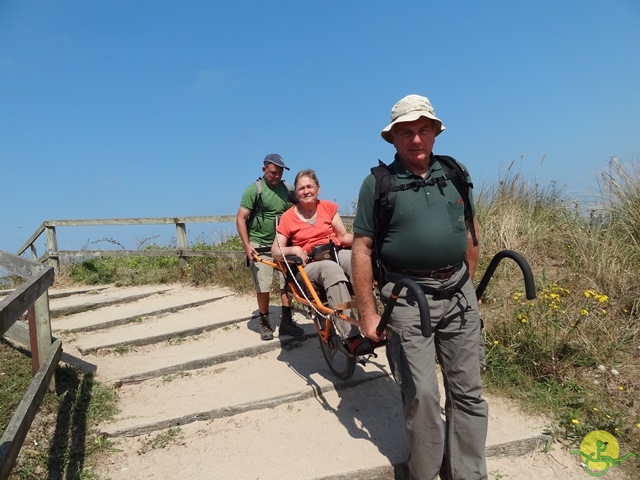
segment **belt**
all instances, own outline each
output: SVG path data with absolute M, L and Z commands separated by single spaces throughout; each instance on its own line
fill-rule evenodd
M 453 276 L 460 268 L 463 262 L 458 263 L 458 264 L 441 268 L 440 269 L 428 270 L 399 269 L 391 269 L 391 272 L 396 273 L 408 275 L 416 277 L 427 278 L 431 278 L 439 280 L 447 280 Z

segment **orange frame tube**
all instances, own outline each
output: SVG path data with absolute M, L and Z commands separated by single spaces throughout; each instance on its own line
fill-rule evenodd
M 338 310 L 333 309 L 324 305 L 320 299 L 305 271 L 303 266 L 295 264 L 292 268 L 296 268 L 301 277 L 302 281 L 310 294 L 313 301 L 309 302 L 298 288 L 295 282 L 289 281 L 287 283 L 292 294 L 299 303 L 310 308 L 314 308 L 319 312 L 327 316 L 334 315 L 338 316 L 340 319 L 354 324 L 358 323 L 357 319 L 345 315 Z M 263 259 L 257 255 L 253 259 L 279 270 L 287 279 L 288 271 L 286 264 L 286 260 L 282 260 L 274 262 L 269 260 Z M 324 329 L 319 328 L 319 326 L 314 320 L 314 324 L 323 342 L 327 343 L 330 335 L 330 322 L 326 322 Z

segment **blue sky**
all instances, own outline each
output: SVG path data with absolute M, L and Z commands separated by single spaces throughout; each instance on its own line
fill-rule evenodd
M 635 0 L 440 1 L 312 0 L 234 2 L 194 1 L 0 0 L 0 156 L 3 172 L 4 205 L 0 230 L 0 250 L 15 252 L 44 220 L 236 214 L 242 190 L 260 174 L 261 161 L 267 153 L 279 152 L 291 168 L 287 179 L 303 168 L 316 168 L 321 182 L 321 197 L 337 201 L 345 212 L 355 199 L 362 179 L 379 159 L 390 161 L 394 150 L 378 134 L 388 122 L 391 106 L 406 93 L 428 95 L 448 130 L 438 137 L 434 153 L 453 155 L 468 166 L 477 185 L 495 180 L 511 161 L 530 180 L 555 181 L 580 196 L 589 192 L 613 155 L 625 163 L 637 163 L 640 155 L 640 4 Z M 91 233 L 74 233 L 59 248 L 77 248 L 93 238 Z

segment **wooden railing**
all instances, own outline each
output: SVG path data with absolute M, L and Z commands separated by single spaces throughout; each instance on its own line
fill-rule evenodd
M 235 215 L 229 215 L 217 216 L 164 217 L 156 218 L 100 219 L 76 220 L 50 220 L 43 222 L 40 226 L 18 251 L 16 255 L 21 255 L 30 250 L 33 260 L 53 266 L 56 272 L 58 271 L 61 257 L 114 256 L 166 256 L 177 255 L 181 260 L 181 266 L 186 266 L 188 262 L 188 257 L 196 256 L 244 258 L 244 252 L 240 251 L 198 250 L 190 249 L 187 234 L 187 223 L 231 223 L 233 232 L 235 229 Z M 134 250 L 121 249 L 117 250 L 58 250 L 57 227 L 113 226 L 122 225 L 161 225 L 174 224 L 176 229 L 176 237 L 177 249 L 157 249 L 149 248 Z M 36 247 L 36 242 L 44 232 L 46 240 L 46 252 L 39 257 Z M 341 216 L 345 224 L 351 224 L 354 216 Z
M 30 350 L 34 377 L 27 391 L 0 440 L 0 479 L 8 478 L 33 420 L 39 408 L 48 386 L 52 391 L 55 387 L 53 375 L 62 352 L 61 341 L 52 339 L 49 307 L 48 288 L 54 283 L 54 269 L 9 253 L 0 252 L 0 267 L 14 276 L 24 280 L 0 302 L 0 332 L 2 336 Z M 20 320 L 27 311 L 28 326 Z

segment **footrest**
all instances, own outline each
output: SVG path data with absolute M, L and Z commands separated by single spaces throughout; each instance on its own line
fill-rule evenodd
M 350 354 L 359 356 L 362 355 L 367 355 L 373 353 L 376 347 L 380 346 L 384 344 L 384 342 L 379 343 L 375 343 L 370 339 L 361 335 L 358 335 L 353 337 L 348 338 L 344 341 L 346 349 Z

